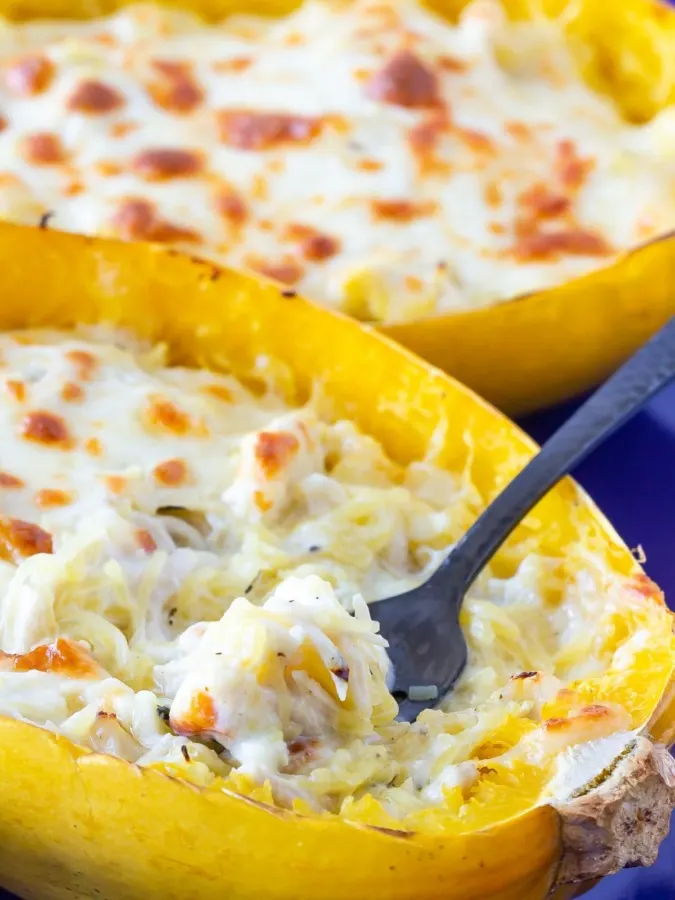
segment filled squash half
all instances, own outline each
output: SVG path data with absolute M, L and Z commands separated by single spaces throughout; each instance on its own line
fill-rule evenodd
M 672 295 L 659 286 L 662 278 L 671 279 L 675 271 L 675 253 L 671 225 L 667 233 L 626 251 L 610 264 L 546 290 L 523 293 L 506 302 L 479 309 L 463 310 L 406 323 L 384 325 L 385 332 L 452 374 L 511 414 L 522 413 L 578 395 L 604 379 L 674 313 Z M 669 60 L 675 55 L 675 12 L 669 3 L 626 0 L 608 5 L 599 0 L 570 3 L 562 0 L 504 2 L 504 6 L 515 19 L 541 16 L 542 9 L 559 19 L 589 85 L 612 99 L 627 122 L 639 123 L 670 120 L 675 102 L 675 80 Z M 431 7 L 445 13 L 449 6 L 440 0 L 432 0 Z M 454 16 L 465 5 L 461 0 L 450 4 Z
M 32 226 L 48 216 L 51 229 L 167 244 L 226 266 L 255 272 L 328 306 L 375 325 L 512 413 L 580 392 L 604 376 L 672 313 L 673 231 L 675 227 L 674 97 L 675 12 L 655 0 L 581 0 L 454 0 L 423 5 L 419 0 L 309 0 L 305 3 L 186 2 L 169 4 L 26 2 L 0 3 L 8 19 L 0 44 L 0 218 Z
M 461 620 L 470 648 L 469 666 L 453 694 L 411 726 L 395 722 L 396 706 L 386 687 L 386 652 L 376 628 L 378 599 L 424 579 L 489 499 L 523 466 L 535 447 L 514 425 L 465 388 L 364 326 L 316 307 L 272 285 L 165 250 L 5 225 L 0 228 L 3 455 L 0 544 L 0 883 L 23 897 L 332 898 L 542 898 L 629 865 L 652 863 L 673 806 L 673 772 L 668 752 L 674 729 L 672 620 L 660 593 L 588 498 L 570 480 L 561 484 L 528 516 L 466 598 Z

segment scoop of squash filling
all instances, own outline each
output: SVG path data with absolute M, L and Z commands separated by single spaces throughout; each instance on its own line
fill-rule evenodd
M 469 646 L 469 664 L 454 693 L 411 725 L 396 721 L 397 705 L 389 691 L 387 644 L 377 629 L 377 601 L 426 580 L 484 503 L 468 474 L 443 471 L 429 458 L 402 467 L 350 422 L 322 418 L 313 404 L 294 409 L 271 388 L 254 394 L 232 376 L 166 366 L 161 348 L 147 348 L 113 332 L 91 330 L 76 333 L 28 332 L 0 336 L 0 424 L 4 442 L 0 492 L 0 712 L 62 734 L 78 744 L 171 774 L 212 790 L 227 790 L 304 813 L 332 815 L 386 827 L 453 832 L 477 828 L 560 794 L 571 756 L 584 756 L 586 747 L 622 747 L 644 725 L 668 682 L 674 649 L 670 618 L 657 589 L 642 573 L 623 577 L 612 568 L 596 534 L 583 534 L 554 558 L 538 553 L 535 527 L 510 545 L 505 564 L 489 566 L 467 596 L 461 618 Z

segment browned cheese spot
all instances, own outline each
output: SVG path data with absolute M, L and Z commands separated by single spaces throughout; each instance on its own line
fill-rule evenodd
M 20 141 L 20 152 L 24 161 L 36 166 L 57 165 L 62 164 L 67 158 L 67 154 L 58 135 L 47 132 L 39 132 L 26 135 Z
M 149 554 L 153 552 L 157 549 L 157 545 L 153 537 L 147 529 L 137 529 L 135 532 L 135 538 L 140 548 L 144 553 Z
M 188 470 L 186 463 L 180 459 L 171 459 L 158 464 L 153 470 L 153 474 L 156 481 L 165 486 L 178 486 L 187 482 Z
M 49 554 L 53 552 L 52 536 L 36 524 L 17 519 L 9 518 L 0 520 L 0 558 L 18 565 L 25 559 L 40 553 L 45 553 Z
M 253 61 L 250 57 L 234 57 L 229 59 L 215 61 L 212 65 L 213 71 L 220 73 L 237 73 L 242 72 L 249 68 L 252 65 Z
M 181 242 L 196 243 L 201 241 L 200 235 L 192 229 L 171 223 L 161 217 L 152 202 L 143 198 L 128 197 L 120 201 L 117 210 L 112 219 L 112 225 L 118 235 L 127 240 L 136 240 L 163 243 Z
M 207 385 L 201 388 L 201 391 L 225 403 L 233 403 L 233 394 L 228 388 L 223 385 L 217 384 L 213 384 L 211 385 Z
M 25 97 L 33 96 L 43 93 L 50 85 L 54 76 L 54 65 L 47 57 L 36 54 L 28 54 L 16 60 L 6 69 L 4 79 L 5 83 L 10 91 L 17 95 Z
M 93 437 L 86 439 L 83 446 L 86 452 L 91 455 L 97 457 L 102 455 L 102 450 L 103 450 L 101 442 L 98 438 Z
M 6 472 L 0 472 L 0 488 L 5 489 L 19 489 L 24 487 L 25 483 L 18 477 Z
M 381 69 L 374 74 L 366 86 L 366 93 L 372 99 L 379 102 L 415 109 L 433 108 L 440 105 L 440 100 L 437 76 L 433 70 L 410 50 L 401 50 L 391 57 Z
M 515 257 L 522 261 L 551 261 L 566 255 L 582 255 L 602 257 L 612 253 L 612 248 L 601 235 L 579 228 L 550 232 L 541 232 L 523 236 L 517 240 L 514 250 Z
M 246 261 L 246 265 L 251 269 L 267 277 L 286 285 L 294 285 L 302 278 L 304 271 L 300 264 L 290 259 L 277 262 L 262 260 L 257 257 L 249 257 Z
M 64 384 L 61 391 L 61 397 L 66 402 L 81 402 L 85 396 L 84 391 L 80 385 L 69 381 Z
M 272 478 L 285 468 L 294 456 L 298 453 L 300 446 L 298 439 L 290 432 L 260 432 L 257 437 L 254 452 L 254 456 L 266 478 Z
M 429 115 L 408 131 L 407 139 L 418 168 L 421 174 L 438 173 L 445 173 L 449 171 L 449 164 L 438 157 L 438 146 L 442 137 L 450 131 L 451 125 L 447 113 L 436 112 Z
M 6 382 L 6 387 L 7 391 L 13 398 L 19 402 L 23 402 L 26 398 L 26 386 L 23 381 L 15 379 L 8 379 Z
M 565 214 L 570 210 L 571 200 L 565 195 L 552 190 L 546 185 L 542 183 L 537 183 L 520 194 L 518 202 L 525 208 L 529 215 L 535 218 L 554 218 Z
M 248 217 L 248 212 L 246 204 L 242 197 L 232 188 L 228 187 L 220 187 L 215 198 L 215 207 L 217 212 L 232 225 L 238 227 L 244 224 Z
M 0 669 L 8 669 L 19 672 L 34 671 L 64 675 L 70 678 L 92 678 L 98 676 L 99 670 L 90 654 L 81 646 L 75 642 L 61 637 L 48 644 L 41 644 L 25 654 L 0 654 Z
M 663 593 L 656 583 L 649 578 L 645 573 L 641 572 L 634 575 L 629 579 L 628 584 L 629 589 L 642 597 L 653 601 L 660 605 L 665 605 L 665 601 Z
M 71 111 L 81 113 L 85 115 L 103 115 L 108 114 L 122 107 L 125 102 L 124 97 L 114 88 L 100 81 L 92 79 L 88 79 L 81 82 L 70 96 L 67 102 L 67 108 Z
M 421 217 L 432 215 L 437 208 L 437 204 L 432 201 L 413 201 L 405 199 L 397 200 L 372 200 L 371 205 L 371 213 L 375 219 L 407 223 Z
M 213 699 L 207 691 L 198 691 L 192 698 L 189 708 L 183 716 L 179 718 L 172 716 L 170 721 L 173 729 L 177 734 L 185 735 L 202 733 L 212 731 L 217 723 L 217 718 L 215 706 Z
M 372 172 L 381 171 L 385 165 L 381 162 L 372 158 L 365 158 L 360 160 L 356 163 L 356 167 L 362 171 L 367 172 Z
M 38 507 L 45 509 L 68 505 L 72 502 L 73 498 L 71 494 L 65 491 L 58 489 L 41 489 L 35 496 L 35 502 Z
M 37 410 L 27 414 L 21 423 L 20 432 L 25 439 L 51 447 L 64 450 L 71 448 L 73 443 L 67 424 L 63 418 L 51 412 L 44 410 Z
M 156 148 L 142 151 L 135 155 L 131 163 L 131 170 L 140 177 L 149 181 L 163 181 L 178 178 L 194 177 L 203 171 L 203 157 L 201 153 L 194 151 L 176 148 Z
M 122 138 L 137 130 L 138 124 L 131 121 L 125 121 L 123 122 L 113 122 L 110 126 L 108 134 L 113 138 Z
M 292 223 L 285 230 L 283 237 L 288 241 L 298 242 L 301 254 L 306 260 L 316 262 L 323 261 L 330 258 L 338 253 L 340 248 L 340 242 L 332 236 L 322 233 L 311 226 Z
M 123 476 L 117 475 L 109 475 L 104 478 L 106 486 L 111 493 L 118 495 L 123 494 L 127 486 L 127 480 Z
M 168 111 L 180 114 L 189 114 L 202 104 L 204 99 L 204 91 L 194 77 L 191 64 L 186 62 L 154 60 L 152 66 L 159 77 L 148 86 L 148 91 L 156 105 Z
M 172 401 L 157 395 L 150 398 L 150 402 L 144 413 L 145 426 L 152 431 L 166 432 L 175 436 L 208 436 L 208 430 L 204 422 L 194 421 L 190 415 L 182 410 Z
M 555 164 L 555 174 L 564 189 L 571 191 L 576 191 L 582 187 L 595 164 L 594 160 L 590 158 L 583 158 L 578 155 L 575 144 L 572 140 L 561 140 L 557 147 L 557 156 Z
M 470 67 L 466 61 L 449 55 L 442 55 L 438 57 L 437 63 L 441 70 L 455 74 L 460 74 L 466 72 Z
M 322 119 L 271 112 L 259 112 L 242 109 L 229 109 L 219 111 L 217 118 L 220 140 L 227 145 L 243 150 L 266 150 L 273 147 L 290 144 L 306 144 L 318 136 L 322 127 Z
M 88 381 L 92 379 L 98 365 L 97 359 L 92 353 L 82 350 L 72 350 L 65 353 L 66 359 L 75 367 L 78 377 L 84 381 Z

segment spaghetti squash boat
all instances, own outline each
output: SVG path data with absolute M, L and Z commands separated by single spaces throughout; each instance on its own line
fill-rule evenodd
M 241 14 L 223 18 L 233 4 L 201 4 L 211 23 L 193 11 L 124 4 L 111 15 L 72 21 L 79 9 L 46 1 L 29 10 L 41 19 L 5 24 L 0 37 L 0 214 L 12 221 L 85 233 L 172 244 L 218 262 L 253 270 L 358 318 L 391 326 L 393 335 L 503 402 L 529 405 L 532 391 L 579 388 L 575 368 L 604 367 L 664 315 L 651 253 L 639 253 L 640 312 L 648 317 L 636 331 L 624 303 L 598 296 L 608 278 L 612 288 L 630 273 L 624 254 L 675 229 L 675 108 L 672 104 L 675 15 L 652 3 L 626 0 L 607 10 L 599 2 L 532 4 L 528 21 L 508 19 L 519 7 L 494 0 L 438 4 L 445 19 L 414 0 L 311 1 L 278 19 Z M 539 292 L 572 280 L 561 332 L 550 327 L 561 297 L 544 292 L 548 322 L 539 321 Z M 553 334 L 567 356 L 562 369 L 544 346 Z M 663 239 L 656 250 L 657 265 L 674 259 L 673 241 Z M 614 34 L 614 56 L 607 59 L 597 27 Z M 580 323 L 590 331 L 583 346 L 569 343 Z M 607 342 L 606 331 L 623 314 L 619 336 Z M 535 297 L 499 308 L 509 297 L 535 293 Z M 611 87 L 622 94 L 623 110 L 606 93 Z M 645 74 L 635 75 L 635 43 Z M 532 366 L 548 369 L 541 382 Z M 47 17 L 65 11 L 68 21 Z
M 424 581 L 483 507 L 531 455 L 534 447 L 510 422 L 457 383 L 368 329 L 257 280 L 159 249 L 5 225 L 0 228 L 0 263 L 6 302 L 0 311 L 0 415 L 3 451 L 0 478 L 0 882 L 23 897 L 192 898 L 364 898 L 543 898 L 549 891 L 654 859 L 675 798 L 675 782 L 667 747 L 672 737 L 675 640 L 663 597 L 594 506 L 571 481 L 560 485 L 526 519 L 467 595 L 462 612 L 470 662 L 454 692 L 412 724 L 396 722 L 397 706 L 387 688 L 388 658 L 377 624 L 377 600 Z

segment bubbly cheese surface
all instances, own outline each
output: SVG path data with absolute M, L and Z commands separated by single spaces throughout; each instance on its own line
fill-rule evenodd
M 112 754 L 212 789 L 224 788 L 302 812 L 322 811 L 377 825 L 449 831 L 483 827 L 486 815 L 512 814 L 567 784 L 568 753 L 597 739 L 633 734 L 654 706 L 675 652 L 670 617 L 647 576 L 619 577 L 593 548 L 591 536 L 552 560 L 521 546 L 509 577 L 488 567 L 465 598 L 461 619 L 469 647 L 469 664 L 451 697 L 410 725 L 395 721 L 397 706 L 388 689 L 389 659 L 377 622 L 377 602 L 426 580 L 481 508 L 482 500 L 465 473 L 444 472 L 429 459 L 402 466 L 390 461 L 379 444 L 348 422 L 323 419 L 312 405 L 292 408 L 270 389 L 255 395 L 230 375 L 165 366 L 161 351 L 98 328 L 80 333 L 25 332 L 0 336 L 0 713 L 50 729 L 96 752 Z
M 675 227 L 675 110 L 668 108 L 646 126 L 625 124 L 612 104 L 583 84 L 559 22 L 507 23 L 496 0 L 474 0 L 454 26 L 409 0 L 357 0 L 353 3 L 309 2 L 282 20 L 234 18 L 209 26 L 190 15 L 141 5 L 89 22 L 5 24 L 0 33 L 0 215 L 30 225 L 47 216 L 51 228 L 170 243 L 212 260 L 253 269 L 363 319 L 400 321 L 458 308 L 471 308 L 561 282 L 610 262 L 618 253 Z

